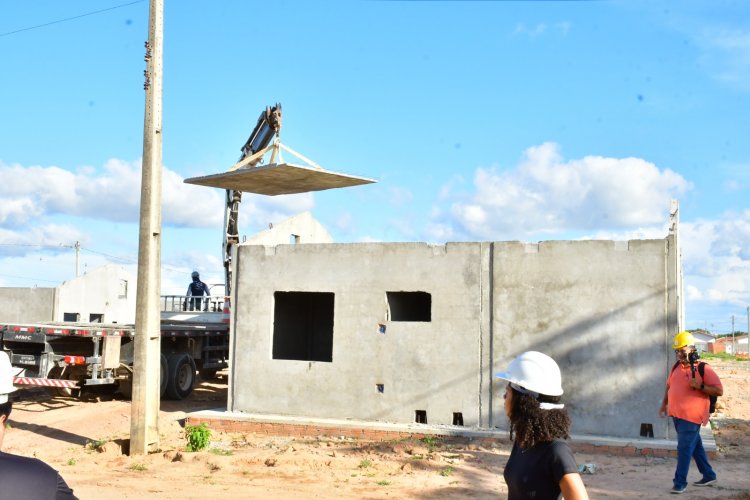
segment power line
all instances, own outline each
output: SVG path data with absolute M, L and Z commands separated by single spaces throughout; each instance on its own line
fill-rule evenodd
M 3 33 L 0 33 L 0 37 L 16 34 L 22 32 L 40 28 L 73 20 L 113 10 L 135 4 L 140 3 L 146 0 L 137 0 L 135 1 L 118 5 L 104 9 L 98 10 L 67 18 L 57 20 L 12 31 Z

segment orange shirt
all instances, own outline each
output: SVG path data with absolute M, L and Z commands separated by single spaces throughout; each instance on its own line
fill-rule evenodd
M 690 365 L 684 365 L 680 363 L 671 373 L 667 381 L 668 389 L 668 415 L 703 425 L 708 424 L 709 414 L 709 396 L 699 390 L 693 389 L 689 386 L 689 381 L 692 376 Z M 722 387 L 721 380 L 707 363 L 704 367 L 704 378 L 702 382 L 706 385 Z M 695 378 L 702 380 L 696 362 Z

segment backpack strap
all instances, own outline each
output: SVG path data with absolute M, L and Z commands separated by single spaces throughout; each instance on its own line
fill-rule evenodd
M 675 362 L 670 371 L 670 376 L 672 372 L 673 373 L 676 368 L 680 365 L 680 361 L 679 360 Z
M 705 367 L 706 363 L 701 361 L 698 365 L 698 371 L 701 377 L 701 379 L 704 379 L 704 375 Z

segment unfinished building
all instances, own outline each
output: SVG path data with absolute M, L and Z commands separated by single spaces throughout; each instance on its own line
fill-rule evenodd
M 412 243 L 323 244 L 263 246 L 241 245 L 237 248 L 232 321 L 232 369 L 227 410 L 232 412 L 403 423 L 449 424 L 482 429 L 507 428 L 502 396 L 505 384 L 492 376 L 520 352 L 537 349 L 557 359 L 563 374 L 564 402 L 571 413 L 573 434 L 627 437 L 667 437 L 667 419 L 658 418 L 658 409 L 672 357 L 670 341 L 678 326 L 677 260 L 673 236 L 660 240 L 605 241 L 550 241 L 534 244 L 515 242 L 450 243 L 443 245 Z

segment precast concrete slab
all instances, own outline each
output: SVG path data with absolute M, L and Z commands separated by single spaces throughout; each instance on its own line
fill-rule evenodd
M 280 163 L 240 169 L 232 171 L 204 176 L 185 179 L 186 183 L 272 196 L 317 191 L 368 184 L 377 182 L 373 179 L 351 175 L 318 168 L 288 163 Z

